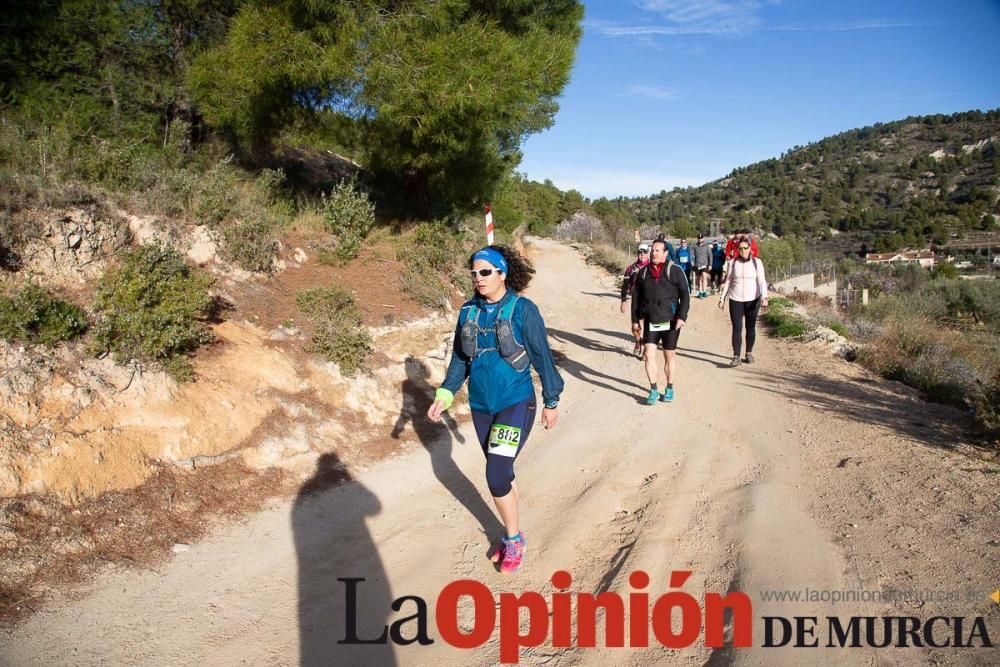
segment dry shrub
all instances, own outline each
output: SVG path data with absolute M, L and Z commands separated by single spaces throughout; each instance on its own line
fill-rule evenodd
M 858 355 L 863 364 L 888 378 L 901 381 L 920 390 L 924 398 L 963 409 L 971 408 L 969 399 L 976 386 L 985 380 L 983 369 L 990 363 L 982 349 L 957 332 L 932 325 L 926 318 L 918 316 L 895 316 L 883 322 L 883 330 Z
M 833 309 L 833 303 L 831 298 L 822 296 L 810 291 L 795 291 L 782 295 L 803 306 L 810 310 L 826 308 L 827 309 Z
M 629 264 L 630 257 L 621 250 L 613 246 L 602 243 L 598 243 L 591 248 L 587 256 L 587 262 L 601 267 L 613 274 L 618 275 L 622 275 L 626 266 Z

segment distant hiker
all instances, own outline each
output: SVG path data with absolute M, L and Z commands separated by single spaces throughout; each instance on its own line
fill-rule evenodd
M 711 289 L 713 294 L 721 290 L 721 286 L 726 260 L 725 251 L 717 240 L 712 242 L 711 251 L 711 260 L 710 279 Z
M 708 296 L 708 281 L 711 262 L 711 255 L 710 248 L 705 242 L 703 235 L 699 232 L 696 244 L 693 248 L 693 263 L 696 283 L 695 287 L 697 291 L 698 298 L 704 298 Z
M 650 264 L 640 270 L 636 277 L 633 294 L 632 313 L 633 332 L 641 330 L 643 334 L 645 368 L 651 387 L 646 401 L 647 405 L 653 405 L 659 400 L 672 401 L 674 397 L 675 357 L 680 330 L 685 324 L 690 304 L 689 288 L 686 276 L 680 266 L 669 259 L 666 240 L 657 240 L 652 243 Z M 658 387 L 658 368 L 655 354 L 658 342 L 663 346 L 666 389 L 660 394 Z
M 636 261 L 629 265 L 625 270 L 621 287 L 620 300 L 620 312 L 625 314 L 626 306 L 626 302 L 632 293 L 634 285 L 634 279 L 637 271 L 649 263 L 649 245 L 645 243 L 641 243 L 638 247 Z M 642 356 L 642 340 L 641 333 L 634 333 L 635 343 L 632 354 L 640 359 Z
M 494 562 L 500 561 L 502 572 L 511 573 L 521 569 L 527 543 L 519 528 L 519 506 L 513 466 L 516 458 L 527 442 L 537 410 L 534 388 L 529 367 L 534 367 L 541 380 L 544 406 L 540 420 L 546 429 L 554 427 L 558 419 L 558 404 L 564 383 L 555 366 L 544 322 L 535 303 L 517 293 L 526 288 L 534 271 L 527 259 L 509 247 L 492 245 L 475 252 L 468 261 L 476 294 L 461 307 L 455 332 L 452 355 L 444 381 L 427 413 L 431 421 L 439 422 L 467 377 L 469 381 L 468 393 L 474 426 L 486 459 L 487 483 L 507 532 L 490 555 Z
M 679 246 L 676 251 L 675 256 L 670 258 L 678 264 L 683 271 L 689 284 L 691 283 L 691 270 L 693 262 L 692 252 L 688 245 L 687 239 L 681 238 Z
M 725 299 L 729 297 L 729 310 L 732 326 L 732 339 L 733 357 L 729 367 L 738 367 L 740 363 L 740 353 L 742 345 L 742 331 L 745 321 L 746 335 L 746 363 L 754 363 L 752 352 L 755 342 L 755 327 L 760 308 L 768 305 L 767 283 L 763 263 L 760 259 L 752 256 L 751 240 L 744 236 L 737 238 L 737 257 L 728 261 L 723 289 L 719 301 L 719 310 L 723 309 Z

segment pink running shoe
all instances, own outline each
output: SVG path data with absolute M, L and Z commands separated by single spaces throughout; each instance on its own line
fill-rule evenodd
M 505 541 L 502 539 L 489 551 L 488 555 L 490 559 L 493 563 L 499 562 L 503 557 L 505 549 L 504 544 Z
M 519 540 L 512 540 L 505 537 L 503 540 L 503 553 L 501 565 L 501 572 L 510 574 L 519 571 L 523 564 L 523 559 L 526 552 L 526 541 L 522 532 Z

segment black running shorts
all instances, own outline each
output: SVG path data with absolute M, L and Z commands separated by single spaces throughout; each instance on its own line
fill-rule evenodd
M 680 331 L 676 326 L 676 320 L 672 321 L 670 330 L 666 331 L 650 331 L 648 320 L 645 320 L 643 328 L 643 344 L 661 344 L 664 350 L 676 350 L 678 342 Z

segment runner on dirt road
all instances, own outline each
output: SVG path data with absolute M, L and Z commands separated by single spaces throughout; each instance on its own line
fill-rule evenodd
M 521 569 L 527 544 L 519 527 L 519 504 L 514 472 L 514 461 L 527 442 L 535 417 L 537 406 L 529 366 L 533 366 L 540 376 L 544 406 L 540 420 L 546 429 L 553 427 L 558 420 L 558 404 L 564 383 L 556 368 L 548 343 L 545 325 L 536 305 L 518 293 L 526 288 L 534 272 L 528 260 L 511 248 L 493 245 L 472 254 L 469 263 L 476 294 L 460 308 L 451 358 L 445 379 L 427 413 L 431 421 L 441 421 L 443 412 L 451 406 L 455 394 L 469 378 L 469 400 L 475 429 L 485 456 L 487 483 L 507 532 L 490 556 L 506 574 Z
M 635 276 L 640 269 L 648 264 L 649 260 L 649 253 L 650 249 L 648 244 L 644 242 L 639 244 L 637 251 L 637 258 L 635 262 L 626 267 L 622 281 L 620 297 L 620 313 L 626 313 L 626 303 L 633 290 Z M 643 351 L 641 332 L 633 332 L 635 340 L 635 345 L 632 354 L 641 360 Z
M 650 264 L 642 269 L 636 277 L 633 299 L 632 313 L 633 331 L 640 330 L 640 320 L 645 321 L 641 327 L 645 349 L 645 368 L 651 387 L 646 403 L 651 406 L 659 400 L 668 402 L 673 400 L 676 350 L 680 329 L 684 326 L 690 305 L 689 285 L 685 273 L 681 267 L 669 259 L 666 240 L 655 240 L 652 245 Z M 660 394 L 657 379 L 659 373 L 655 356 L 658 342 L 662 344 L 664 355 L 664 370 L 666 377 L 666 389 Z

